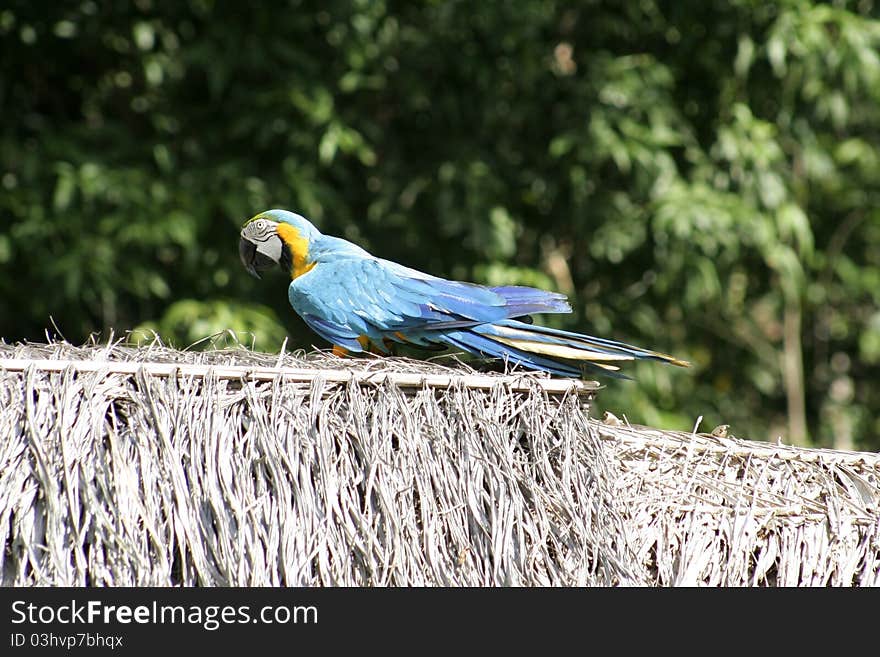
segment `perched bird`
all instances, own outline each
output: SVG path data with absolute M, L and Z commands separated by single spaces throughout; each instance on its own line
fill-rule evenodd
M 602 421 L 603 423 L 612 426 L 623 426 L 623 422 L 615 415 L 611 412 L 607 410 L 603 413 Z
M 711 431 L 710 435 L 714 437 L 725 438 L 729 437 L 729 431 L 730 425 L 726 424 L 722 424 L 717 426 Z
M 336 353 L 370 351 L 388 353 L 393 342 L 430 349 L 457 348 L 476 355 L 500 359 L 524 367 L 566 377 L 581 377 L 591 370 L 625 378 L 619 371 L 621 363 L 638 359 L 650 359 L 685 367 L 688 363 L 665 354 L 606 339 L 534 325 L 530 313 L 563 313 L 572 312 L 565 295 L 535 288 L 519 286 L 489 286 L 443 279 L 376 257 L 347 240 L 322 234 L 313 224 L 299 214 L 275 208 L 261 213 L 244 223 L 239 246 L 240 258 L 248 272 L 260 279 L 260 272 L 278 265 L 292 279 L 287 292 L 290 304 L 312 330 L 333 345 Z

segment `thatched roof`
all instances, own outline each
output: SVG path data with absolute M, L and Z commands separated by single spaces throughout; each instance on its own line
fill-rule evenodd
M 874 454 L 833 452 L 603 423 L 588 416 L 593 384 L 554 380 L 531 373 L 495 374 L 400 359 L 340 359 L 324 354 L 260 354 L 242 349 L 213 352 L 182 352 L 157 345 L 136 349 L 116 345 L 51 345 L 0 345 L 0 582 L 6 585 L 811 585 L 880 585 L 880 457 Z

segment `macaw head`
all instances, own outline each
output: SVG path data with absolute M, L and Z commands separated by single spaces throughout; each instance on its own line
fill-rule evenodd
M 258 214 L 246 222 L 242 228 L 239 249 L 241 261 L 248 272 L 257 278 L 261 278 L 260 273 L 276 265 L 294 278 L 306 272 L 314 266 L 309 257 L 309 244 L 321 234 L 318 229 L 302 216 L 285 210 L 273 209 Z

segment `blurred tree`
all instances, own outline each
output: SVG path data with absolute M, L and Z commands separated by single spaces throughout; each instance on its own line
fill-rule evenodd
M 0 337 L 39 340 L 53 321 L 68 339 L 79 342 L 93 332 L 152 329 L 184 346 L 216 333 L 252 335 L 254 348 L 275 351 L 287 334 L 293 347 L 318 343 L 286 305 L 283 276 L 258 286 L 237 263 L 237 230 L 244 219 L 268 207 L 296 208 L 328 232 L 356 241 L 379 255 L 441 275 L 494 283 L 524 283 L 570 293 L 576 313 L 539 320 L 654 347 L 695 361 L 692 373 L 649 365 L 635 368 L 638 385 L 610 384 L 599 404 L 640 422 L 689 428 L 703 415 L 702 431 L 724 421 L 739 436 L 879 449 L 880 353 L 880 28 L 875 0 L 818 4 L 807 0 L 607 3 L 534 0 L 494 3 L 375 0 L 270 3 L 178 2 L 10 2 L 0 9 L 0 264 Z

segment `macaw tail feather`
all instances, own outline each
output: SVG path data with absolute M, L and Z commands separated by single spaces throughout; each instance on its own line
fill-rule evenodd
M 511 364 L 566 377 L 579 377 L 582 373 L 579 368 L 502 344 L 489 337 L 484 336 L 472 330 L 448 331 L 440 339 L 451 346 L 459 348 L 467 352 L 496 358 L 506 361 Z
M 529 324 L 515 320 L 503 320 L 492 324 L 484 324 L 444 334 L 443 340 L 449 344 L 467 351 L 501 359 L 527 368 L 567 377 L 580 377 L 590 370 L 618 378 L 630 378 L 619 371 L 621 363 L 642 359 L 656 360 L 678 366 L 687 367 L 689 363 L 662 353 L 611 340 Z

